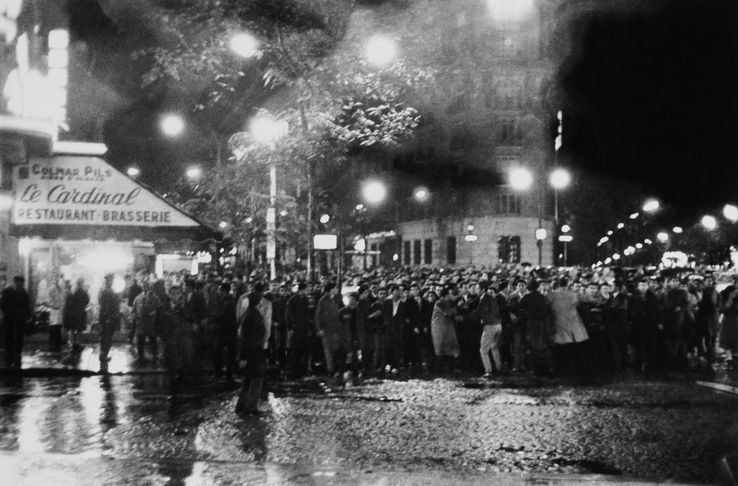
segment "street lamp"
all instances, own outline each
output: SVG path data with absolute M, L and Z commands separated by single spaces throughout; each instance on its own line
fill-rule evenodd
M 385 66 L 393 62 L 397 55 L 397 46 L 394 40 L 382 34 L 378 34 L 371 37 L 367 42 L 365 50 L 365 54 L 366 58 L 369 63 L 379 67 Z
M 327 214 L 322 214 L 319 220 L 321 224 L 327 224 L 330 220 L 330 216 Z
M 134 178 L 138 177 L 140 174 L 140 169 L 139 169 L 136 167 L 129 167 L 126 172 L 129 177 Z
M 416 201 L 421 203 L 427 201 L 429 198 L 429 190 L 424 187 L 418 187 L 414 192 L 413 196 Z
M 732 204 L 726 204 L 723 209 L 723 214 L 725 218 L 734 223 L 738 222 L 738 207 Z
M 566 224 L 564 224 L 561 228 L 561 232 L 563 233 L 567 233 L 571 231 L 571 229 L 570 225 Z
M 219 228 L 222 229 L 223 229 L 227 228 L 228 224 L 227 222 L 223 221 L 222 220 L 219 224 Z
M 200 168 L 195 166 L 192 166 L 186 170 L 185 174 L 187 178 L 194 181 L 200 178 L 202 174 L 202 172 Z
M 246 32 L 235 34 L 229 41 L 229 47 L 233 52 L 242 57 L 247 58 L 256 56 L 258 52 L 258 41 L 254 36 Z
M 531 171 L 525 168 L 519 167 L 511 170 L 509 174 L 509 182 L 512 188 L 517 191 L 526 191 L 532 186 L 533 182 L 533 177 Z
M 365 183 L 362 189 L 362 194 L 364 199 L 368 204 L 375 205 L 379 204 L 384 201 L 387 191 L 386 186 L 382 182 L 378 181 L 370 181 Z
M 659 232 L 656 237 L 661 243 L 665 243 L 668 241 L 669 237 L 668 233 L 661 231 L 663 232 Z
M 717 222 L 715 218 L 713 216 L 709 215 L 704 215 L 701 220 L 701 224 L 706 230 L 710 231 L 715 230 L 717 226 Z
M 672 231 L 676 234 L 682 234 L 683 232 L 683 228 L 679 226 L 675 226 Z
M 654 199 L 648 199 L 644 204 L 642 208 L 644 212 L 649 213 L 653 213 L 659 210 L 660 208 L 660 204 L 658 200 Z
M 162 131 L 166 136 L 174 138 L 180 136 L 184 132 L 185 124 L 183 118 L 177 114 L 171 113 L 162 116 L 160 120 L 160 127 Z

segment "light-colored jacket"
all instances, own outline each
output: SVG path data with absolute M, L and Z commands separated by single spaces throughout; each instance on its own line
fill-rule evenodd
M 555 331 L 553 338 L 553 342 L 557 344 L 564 344 L 580 342 L 584 341 L 588 339 L 588 335 L 577 309 L 579 302 L 579 295 L 567 288 L 563 289 L 560 288 L 548 294 L 547 296 L 551 303 L 553 312 L 553 320 Z

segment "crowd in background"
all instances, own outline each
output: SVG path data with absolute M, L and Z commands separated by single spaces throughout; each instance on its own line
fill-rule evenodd
M 109 275 L 99 297 L 100 370 L 107 371 L 108 354 L 114 333 L 124 328 L 141 362 L 162 359 L 172 376 L 172 393 L 176 393 L 184 377 L 210 367 L 231 382 L 241 362 L 246 368 L 246 389 L 253 384 L 252 396 L 259 393 L 268 369 L 284 378 L 323 373 L 336 380 L 408 372 L 444 373 L 461 371 L 490 377 L 497 373 L 569 374 L 593 381 L 628 370 L 645 373 L 689 369 L 709 370 L 721 351 L 730 369 L 738 346 L 738 290 L 734 281 L 718 292 L 710 272 L 628 274 L 610 269 L 590 270 L 579 268 L 536 269 L 518 266 L 489 269 L 381 269 L 346 274 L 341 280 L 325 275 L 312 285 L 299 273 L 283 275 L 280 280 L 267 283 L 259 275 L 203 274 L 195 277 L 179 274 L 126 276 L 123 293 L 112 291 L 113 275 Z M 82 281 L 68 292 L 61 316 L 72 346 L 79 346 L 79 333 L 88 326 L 84 310 L 89 301 Z

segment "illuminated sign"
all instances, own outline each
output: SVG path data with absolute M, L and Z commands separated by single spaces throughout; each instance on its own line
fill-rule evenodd
M 52 158 L 32 159 L 28 165 L 14 168 L 15 199 L 12 211 L 13 225 L 93 225 L 116 226 L 175 227 L 198 227 L 199 223 L 115 169 L 102 159 L 91 157 L 57 156 Z
M 320 235 L 314 235 L 314 248 L 317 250 L 335 250 L 337 247 L 337 236 L 332 234 L 324 234 Z

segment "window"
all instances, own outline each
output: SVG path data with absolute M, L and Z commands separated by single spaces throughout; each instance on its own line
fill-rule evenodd
M 521 255 L 520 236 L 501 236 L 498 241 L 498 258 L 501 263 L 520 263 Z
M 430 239 L 426 239 L 424 242 L 424 264 L 432 264 L 433 260 L 433 241 Z
M 404 253 L 404 258 L 403 260 L 405 265 L 410 265 L 411 261 L 411 242 L 409 241 L 404 241 L 403 245 Z
M 498 194 L 497 201 L 497 214 L 521 214 L 522 202 L 522 196 L 516 194 L 508 193 L 502 193 Z
M 499 80 L 494 84 L 495 96 L 495 103 L 497 108 L 511 110 L 521 108 L 523 107 L 522 86 L 521 80 L 517 79 L 504 78 Z
M 452 236 L 447 238 L 447 252 L 446 259 L 448 264 L 455 265 L 456 263 L 456 238 Z
M 517 119 L 513 118 L 505 118 L 498 121 L 499 130 L 498 133 L 498 139 L 501 144 L 508 145 L 520 145 L 522 142 L 522 133 Z
M 413 245 L 413 264 L 416 265 L 420 265 L 421 263 L 421 240 L 414 240 Z

